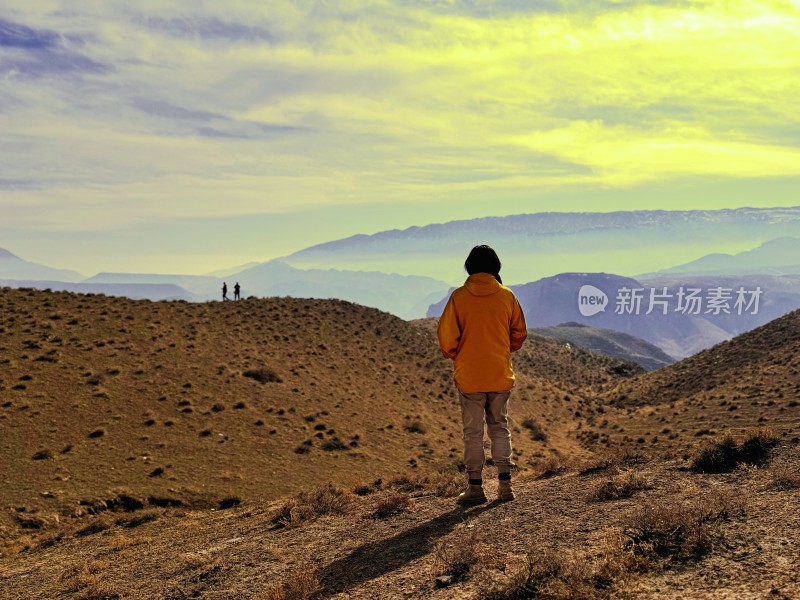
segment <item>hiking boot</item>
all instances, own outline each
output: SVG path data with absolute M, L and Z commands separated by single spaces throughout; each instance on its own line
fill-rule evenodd
M 510 480 L 500 480 L 498 487 L 498 500 L 504 502 L 511 501 L 515 499 L 515 495 Z
M 482 485 L 474 485 L 470 484 L 465 492 L 461 493 L 455 502 L 460 505 L 475 505 L 484 503 L 488 501 L 483 488 Z

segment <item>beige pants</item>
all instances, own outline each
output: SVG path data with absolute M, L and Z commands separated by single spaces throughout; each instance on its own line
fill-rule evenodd
M 464 393 L 459 390 L 461 402 L 464 437 L 464 463 L 469 474 L 481 473 L 485 462 L 483 442 L 484 438 L 484 425 L 488 425 L 488 433 L 491 444 L 491 453 L 493 461 L 499 472 L 509 472 L 513 464 L 511 459 L 512 451 L 510 432 L 508 424 L 508 403 L 510 391 L 494 392 Z

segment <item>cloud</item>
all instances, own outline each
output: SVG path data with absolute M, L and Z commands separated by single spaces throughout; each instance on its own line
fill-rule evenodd
M 83 40 L 76 36 L 66 36 L 47 29 L 37 29 L 21 24 L 0 19 L 0 48 L 6 49 L 0 57 L 0 74 L 10 74 L 25 77 L 40 77 L 55 73 L 77 72 L 92 73 L 102 73 L 108 70 L 108 66 L 93 60 L 77 51 L 76 47 L 82 46 Z
M 241 41 L 255 43 L 276 43 L 281 38 L 264 27 L 258 27 L 223 20 L 216 17 L 203 17 L 165 18 L 142 16 L 135 20 L 140 24 L 149 29 L 181 38 L 201 38 L 207 40 L 219 40 L 231 42 Z
M 13 48 L 20 48 L 32 50 L 52 49 L 60 42 L 60 36 L 54 32 L 45 30 L 37 30 L 20 24 L 12 23 L 0 18 L 0 47 Z
M 151 0 L 68 5 L 52 1 L 12 4 L 0 24 L 0 113 L 5 139 L 3 181 L 33 182 L 29 186 L 0 184 L 0 208 L 13 205 L 16 222 L 34 223 L 46 211 L 48 227 L 106 228 L 118 224 L 184 217 L 258 214 L 338 205 L 457 202 L 466 195 L 491 203 L 561 190 L 627 189 L 660 181 L 666 187 L 694 178 L 769 178 L 798 176 L 800 135 L 795 99 L 800 95 L 800 10 L 796 3 L 778 0 L 687 2 L 543 0 L 449 1 L 274 1 L 267 6 L 243 0 L 188 6 Z

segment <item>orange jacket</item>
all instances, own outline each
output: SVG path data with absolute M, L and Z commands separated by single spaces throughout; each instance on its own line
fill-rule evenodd
M 520 349 L 528 334 L 523 312 L 512 290 L 500 284 L 491 274 L 477 273 L 469 276 L 464 285 L 453 291 L 440 318 L 437 331 L 440 348 L 445 357 L 454 360 L 456 387 L 466 393 L 510 390 L 514 384 L 514 375 L 511 362 L 511 352 Z

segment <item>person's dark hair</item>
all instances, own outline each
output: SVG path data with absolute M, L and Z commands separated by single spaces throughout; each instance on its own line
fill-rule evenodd
M 472 249 L 465 262 L 464 267 L 469 275 L 477 273 L 487 273 L 492 275 L 498 282 L 502 284 L 499 272 L 501 268 L 501 262 L 494 249 L 487 245 L 478 245 Z

